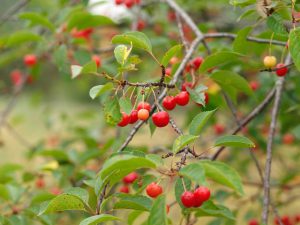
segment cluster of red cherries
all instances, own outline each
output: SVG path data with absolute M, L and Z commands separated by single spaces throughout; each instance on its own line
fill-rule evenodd
M 276 72 L 277 76 L 281 77 L 285 76 L 288 72 L 288 69 L 285 64 L 281 63 L 278 63 L 277 65 L 277 60 L 275 56 L 271 56 L 272 55 L 268 56 L 265 56 L 263 62 L 265 67 L 270 69 L 275 67 L 276 65 Z
M 131 172 L 133 173 L 130 173 L 123 178 L 123 180 L 122 180 L 124 185 L 120 187 L 119 191 L 123 193 L 129 193 L 130 189 L 129 191 L 129 185 L 133 183 L 136 179 L 137 181 L 138 175 L 136 172 Z
M 200 186 L 192 192 L 193 191 L 185 191 L 181 196 L 181 201 L 183 205 L 187 208 L 196 207 L 200 207 L 205 201 L 209 200 L 211 194 L 209 189 L 208 188 L 204 186 Z
M 137 5 L 141 3 L 141 0 L 115 0 L 115 4 L 117 5 L 121 5 L 124 4 L 127 8 L 131 8 L 135 5 Z
M 120 122 L 119 121 L 118 126 L 123 127 L 128 125 L 129 124 L 133 124 L 139 120 L 145 121 L 149 118 L 150 114 L 151 106 L 149 103 L 145 102 L 140 102 L 138 105 L 136 110 L 132 110 L 132 111 L 129 116 L 124 112 L 122 112 L 122 118 Z M 164 127 L 168 125 L 169 121 L 169 114 L 165 111 L 158 111 L 152 115 L 152 120 L 154 124 L 158 127 Z
M 293 225 L 300 224 L 300 215 L 298 214 L 293 217 L 286 215 L 282 216 L 280 219 L 283 225 Z M 260 224 L 257 219 L 252 219 L 248 221 L 248 225 L 260 225 Z M 279 218 L 275 218 L 274 221 L 274 225 L 280 225 Z

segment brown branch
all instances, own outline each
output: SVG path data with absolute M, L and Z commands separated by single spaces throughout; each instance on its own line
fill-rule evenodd
M 6 22 L 16 13 L 28 4 L 30 0 L 22 0 L 24 1 L 20 1 L 15 4 L 9 9 L 7 10 L 5 14 L 3 14 L 0 18 L 0 26 L 4 24 Z
M 101 192 L 97 202 L 96 214 L 99 215 L 100 213 L 100 211 L 101 205 L 105 197 L 107 188 L 108 188 L 108 184 L 106 184 L 103 189 L 102 192 Z

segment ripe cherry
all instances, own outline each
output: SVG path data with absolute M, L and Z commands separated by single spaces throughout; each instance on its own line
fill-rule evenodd
M 179 61 L 179 58 L 174 56 L 174 57 L 171 58 L 169 63 L 172 65 L 179 63 L 180 59 Z
M 124 3 L 124 0 L 115 0 L 115 4 L 118 5 L 120 5 Z
M 38 177 L 35 182 L 35 184 L 36 188 L 41 189 L 45 187 L 45 182 L 43 177 Z
M 167 16 L 169 21 L 172 22 L 176 20 L 176 13 L 175 12 L 170 10 L 170 12 L 169 10 Z
M 201 206 L 202 203 L 206 201 L 210 198 L 210 191 L 207 187 L 203 187 L 203 186 L 198 188 L 194 191 L 194 195 L 195 205 L 193 206 L 197 207 Z
M 193 61 L 193 63 L 192 61 L 195 70 L 198 70 L 201 65 L 203 61 L 203 58 L 199 56 L 200 57 L 196 57 Z
M 134 4 L 135 3 L 134 0 L 124 0 L 124 3 L 127 8 L 132 8 L 132 7 Z
M 132 124 L 134 124 L 138 119 L 138 111 L 136 110 L 132 110 L 131 114 L 129 115 L 130 119 L 129 123 Z
M 289 144 L 293 144 L 293 143 L 295 140 L 295 138 L 293 134 L 288 133 L 284 135 L 283 138 L 283 143 L 289 145 Z
M 281 77 L 286 75 L 288 71 L 288 68 L 284 66 L 286 65 L 284 64 L 281 63 L 277 64 L 276 68 L 276 72 L 277 76 Z
M 195 204 L 194 193 L 189 191 L 185 191 L 181 196 L 181 201 L 183 205 L 187 208 L 190 208 L 194 206 Z
M 183 91 L 187 91 L 187 87 L 191 88 L 192 90 L 193 84 L 190 82 L 184 82 L 182 85 L 181 90 Z
M 207 105 L 209 102 L 209 94 L 206 92 L 204 93 L 205 97 L 205 104 Z
M 24 59 L 24 64 L 29 67 L 33 67 L 37 62 L 37 59 L 35 55 L 33 54 L 27 54 L 29 55 L 25 55 L 23 61 Z
M 129 114 L 128 116 L 125 112 L 120 113 L 122 114 L 122 118 L 120 122 L 119 121 L 118 126 L 123 127 L 124 127 L 129 124 L 130 120 Z
M 276 57 L 272 56 L 265 56 L 263 62 L 265 67 L 267 68 L 271 68 L 275 66 L 277 62 L 277 61 Z
M 92 59 L 96 64 L 96 65 L 98 69 L 101 65 L 101 58 L 99 56 L 95 55 L 94 56 L 93 54 Z
M 140 31 L 144 30 L 144 29 L 146 26 L 146 22 L 143 20 L 138 20 L 137 26 L 137 30 Z
M 164 127 L 168 125 L 169 121 L 169 114 L 165 111 L 159 111 L 161 112 L 154 113 L 152 116 L 152 120 L 154 124 L 158 127 Z
M 144 121 L 148 119 L 149 117 L 149 111 L 146 109 L 140 109 L 138 112 L 138 117 L 139 119 Z
M 58 195 L 62 193 L 63 191 L 58 187 L 53 187 L 50 189 L 50 193 L 54 195 Z
M 149 103 L 145 102 L 140 102 L 137 107 L 138 112 L 140 109 L 145 109 L 149 111 L 149 113 L 151 109 L 151 105 Z
M 127 184 L 131 184 L 132 183 L 138 178 L 138 174 L 135 172 L 131 172 L 133 173 L 130 173 L 123 178 L 123 182 Z
M 12 82 L 15 86 L 18 86 L 22 84 L 22 74 L 20 70 L 13 70 L 10 74 L 10 78 Z
M 189 93 L 185 91 L 183 91 L 181 92 L 175 96 L 176 105 L 177 104 L 181 106 L 184 106 L 188 104 L 189 102 Z
M 154 182 L 153 182 L 146 187 L 146 191 L 147 195 L 153 198 L 155 198 L 160 195 L 163 191 L 162 187 Z
M 259 223 L 256 219 L 252 219 L 248 221 L 248 225 L 259 225 Z
M 250 84 L 250 88 L 254 91 L 255 91 L 260 87 L 260 83 L 257 81 L 251 81 Z
M 123 193 L 127 193 L 128 195 L 129 191 L 129 187 L 124 185 L 125 186 L 121 186 L 119 190 L 119 192 Z
M 167 69 L 166 67 L 165 74 L 167 76 L 171 76 L 172 70 L 171 66 L 170 68 L 169 66 Z
M 173 110 L 176 106 L 176 102 L 174 97 L 172 96 L 167 96 L 163 99 L 162 103 L 163 107 L 167 110 Z
M 224 133 L 225 129 L 225 127 L 223 125 L 219 124 L 215 124 L 214 127 L 215 134 L 219 135 Z

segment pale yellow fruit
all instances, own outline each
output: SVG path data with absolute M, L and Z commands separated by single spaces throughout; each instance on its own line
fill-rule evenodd
M 264 65 L 266 68 L 270 68 L 275 67 L 276 63 L 277 65 L 277 61 L 276 57 L 272 56 L 266 56 L 264 59 Z

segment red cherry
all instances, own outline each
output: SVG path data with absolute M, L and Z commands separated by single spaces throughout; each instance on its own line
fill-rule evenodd
M 118 5 L 120 5 L 124 3 L 124 0 L 115 0 L 115 4 Z
M 124 3 L 127 8 L 132 8 L 132 7 L 134 4 L 135 3 L 134 0 L 125 0 Z
M 293 134 L 288 133 L 284 135 L 283 138 L 283 143 L 288 145 L 289 144 L 293 144 L 293 143 L 295 140 L 295 138 Z
M 22 74 L 20 70 L 13 70 L 10 74 L 10 78 L 12 82 L 15 86 L 18 86 L 22 84 Z
M 189 101 L 189 93 L 185 91 L 183 91 L 181 92 L 175 96 L 175 100 L 178 105 L 183 106 L 187 105 Z
M 191 71 L 192 67 L 191 63 L 187 63 L 186 68 L 185 66 L 185 71 L 188 73 Z
M 51 187 L 50 193 L 54 195 L 58 195 L 62 193 L 62 190 L 58 187 L 53 187 L 52 189 Z
M 119 190 L 119 192 L 123 193 L 127 193 L 128 195 L 129 191 L 129 187 L 127 186 L 121 186 Z
M 151 109 L 151 105 L 149 103 L 145 102 L 140 102 L 137 107 L 138 112 L 140 109 L 145 109 L 149 111 L 149 113 Z
M 173 11 L 168 11 L 168 12 L 167 16 L 169 21 L 172 22 L 176 20 L 176 13 Z
M 101 65 L 101 58 L 99 56 L 95 55 L 94 56 L 93 54 L 92 59 L 96 64 L 96 65 L 98 69 Z
M 191 88 L 192 90 L 193 84 L 190 82 L 184 82 L 182 85 L 181 90 L 183 91 L 187 91 L 187 87 Z
M 215 124 L 214 127 L 215 134 L 219 135 L 224 133 L 225 129 L 225 127 L 223 125 L 219 124 Z
M 43 178 L 42 177 L 38 177 L 35 182 L 35 184 L 36 188 L 41 189 L 45 187 L 45 182 Z
M 194 206 L 195 204 L 194 193 L 193 193 L 189 191 L 185 191 L 181 196 L 181 201 L 183 205 L 187 208 L 190 208 Z
M 141 2 L 141 0 L 135 0 L 135 4 L 140 4 Z
M 32 75 L 28 75 L 26 82 L 29 84 L 32 84 L 34 81 L 34 79 Z
M 93 28 L 88 28 L 78 31 L 76 28 L 72 30 L 71 33 L 72 37 L 77 38 L 82 38 L 87 40 L 91 37 L 90 36 L 93 32 L 94 31 Z
M 138 174 L 135 172 L 131 172 L 133 173 L 130 173 L 123 178 L 123 182 L 126 184 L 130 184 L 134 182 L 138 177 Z
M 148 119 L 149 117 L 149 111 L 146 109 L 140 109 L 138 112 L 138 117 L 139 119 L 144 121 Z
M 209 94 L 205 92 L 204 94 L 205 96 L 205 104 L 207 105 L 209 102 Z
M 168 67 L 167 69 L 166 67 L 165 74 L 167 76 L 171 76 L 172 70 L 172 68 Z
M 159 111 L 161 112 L 154 113 L 152 116 L 152 120 L 154 124 L 158 127 L 164 127 L 168 125 L 169 121 L 169 114 L 165 111 Z
M 174 97 L 172 96 L 167 96 L 163 99 L 162 103 L 163 107 L 167 110 L 173 110 L 176 106 L 176 102 Z
M 169 62 L 172 66 L 173 65 L 179 63 L 180 59 L 179 61 L 179 58 L 174 56 L 174 57 L 171 58 Z
M 24 59 L 24 64 L 29 67 L 35 66 L 34 65 L 37 63 L 37 59 L 35 55 L 33 54 L 27 54 L 29 55 L 25 55 L 23 61 Z
M 153 182 L 146 187 L 146 191 L 147 195 L 153 198 L 155 198 L 160 195 L 163 191 L 162 187 L 154 182 Z
M 138 111 L 136 110 L 132 110 L 131 114 L 129 115 L 130 117 L 130 121 L 129 122 L 130 124 L 134 124 L 138 119 Z
M 288 71 L 288 68 L 283 66 L 285 66 L 285 64 L 279 63 L 278 65 L 277 63 L 276 70 L 277 68 L 276 72 L 277 76 L 281 77 L 286 75 Z M 285 68 L 282 68 L 283 67 Z
M 210 197 L 210 190 L 206 187 L 201 187 L 197 188 L 194 192 L 194 195 L 195 205 L 193 206 L 197 207 L 201 206 L 203 202 L 207 201 Z
M 129 114 L 128 116 L 126 113 L 122 112 L 122 118 L 120 122 L 119 121 L 118 126 L 123 127 L 124 127 L 129 124 L 130 120 Z
M 300 215 L 296 215 L 294 218 L 295 223 L 299 223 L 300 221 Z
M 137 30 L 140 31 L 144 30 L 144 29 L 146 26 L 146 24 L 144 20 L 138 20 L 137 26 Z
M 259 223 L 256 219 L 252 219 L 248 221 L 248 225 L 259 225 Z
M 201 65 L 203 61 L 203 58 L 199 56 L 200 57 L 196 57 L 193 61 L 194 62 L 192 62 L 195 69 L 196 70 L 198 70 Z
M 255 91 L 260 87 L 260 83 L 257 81 L 251 81 L 250 84 L 250 88 L 254 91 Z

